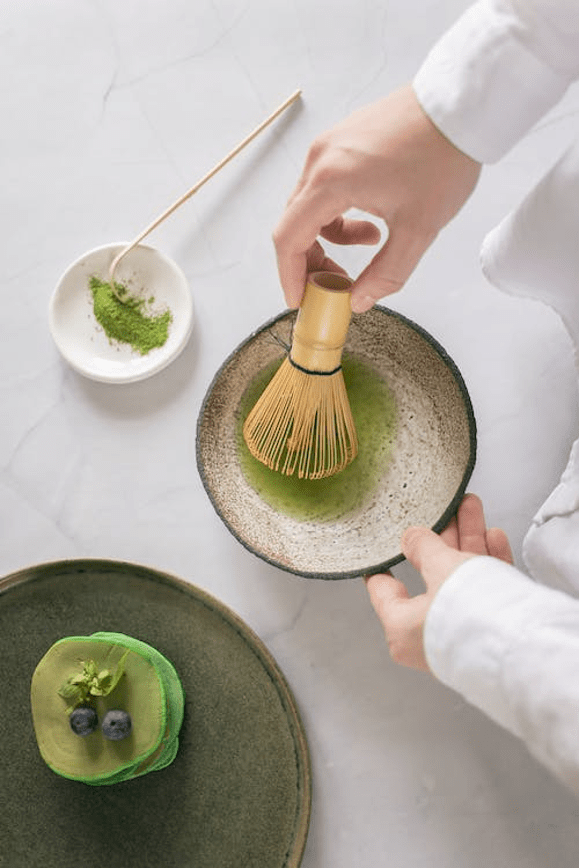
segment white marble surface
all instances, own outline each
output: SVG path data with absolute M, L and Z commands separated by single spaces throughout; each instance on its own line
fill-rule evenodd
M 314 135 L 356 108 L 410 78 L 430 44 L 464 7 L 462 0 L 426 3 L 397 0 L 62 0 L 29 0 L 0 6 L 0 101 L 2 338 L 0 342 L 0 569 L 3 574 L 40 561 L 91 556 L 137 561 L 172 572 L 212 592 L 241 615 L 262 637 L 286 673 L 303 714 L 312 753 L 315 801 L 303 868 L 353 868 L 357 866 L 564 868 L 577 864 L 575 802 L 513 739 L 439 683 L 391 663 L 361 580 L 325 584 L 289 576 L 253 557 L 230 536 L 205 497 L 195 463 L 195 425 L 200 404 L 214 372 L 240 340 L 283 307 L 270 236 Z M 557 317 L 539 304 L 502 296 L 479 273 L 478 248 L 485 231 L 514 206 L 578 125 L 574 92 L 528 138 L 484 176 L 470 203 L 440 238 L 403 291 L 388 302 L 432 332 L 462 369 L 475 405 L 479 435 L 478 461 L 470 488 L 484 498 L 489 522 L 505 527 L 517 552 L 530 520 L 564 468 L 576 421 L 576 383 L 571 345 Z M 120 387 L 94 383 L 72 372 L 59 357 L 47 329 L 47 305 L 55 283 L 68 264 L 91 247 L 132 237 L 299 85 L 305 98 L 150 238 L 185 271 L 193 293 L 196 321 L 190 345 L 173 365 L 148 381 Z M 366 261 L 368 251 L 343 251 L 341 260 L 355 275 Z M 417 579 L 405 565 L 397 571 L 418 589 Z

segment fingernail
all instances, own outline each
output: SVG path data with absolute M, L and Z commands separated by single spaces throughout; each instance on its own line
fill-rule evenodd
M 371 308 L 374 303 L 374 299 L 369 296 L 362 296 L 356 295 L 351 297 L 351 307 L 354 313 L 361 313 L 365 312 Z

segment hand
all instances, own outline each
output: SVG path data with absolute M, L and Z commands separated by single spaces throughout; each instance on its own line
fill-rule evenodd
M 310 147 L 301 178 L 273 235 L 281 283 L 289 307 L 299 306 L 308 273 L 317 270 L 344 271 L 327 257 L 317 237 L 339 244 L 377 244 L 382 236 L 379 228 L 371 221 L 349 219 L 343 216 L 349 208 L 355 207 L 382 219 L 388 226 L 388 239 L 354 283 L 352 294 L 352 308 L 358 312 L 366 311 L 379 299 L 401 288 L 439 231 L 457 212 L 475 187 L 481 166 L 459 150 L 441 134 L 423 111 L 410 85 L 358 111 L 316 139 Z
M 457 567 L 472 557 L 478 555 L 487 555 L 498 558 L 509 563 L 513 561 L 509 542 L 504 532 L 498 528 L 487 529 L 481 500 L 476 495 L 467 495 L 461 503 L 457 515 L 439 536 L 427 528 L 413 527 L 406 530 L 402 539 L 402 550 L 409 562 L 422 574 L 426 587 L 426 592 L 410 599 L 404 584 L 389 574 L 377 574 L 366 579 L 371 602 L 383 626 L 392 659 L 397 663 L 421 670 L 428 670 L 423 643 L 423 630 L 427 613 L 438 589 Z

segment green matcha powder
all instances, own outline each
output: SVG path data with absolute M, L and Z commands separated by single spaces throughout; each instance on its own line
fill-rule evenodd
M 109 340 L 128 344 L 141 355 L 147 355 L 152 349 L 163 346 L 167 340 L 172 317 L 171 311 L 168 310 L 158 315 L 148 315 L 145 308 L 155 302 L 153 298 L 148 299 L 129 296 L 125 287 L 116 283 L 115 286 L 121 295 L 127 295 L 126 300 L 120 301 L 114 293 L 110 284 L 94 276 L 90 278 L 89 285 L 93 299 L 93 309 L 96 320 L 100 324 Z

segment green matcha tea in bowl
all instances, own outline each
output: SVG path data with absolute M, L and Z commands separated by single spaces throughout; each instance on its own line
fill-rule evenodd
M 243 437 L 244 420 L 285 359 L 292 344 L 296 311 L 288 311 L 263 324 L 228 357 L 213 379 L 202 406 L 197 426 L 197 461 L 200 475 L 212 505 L 231 533 L 255 555 L 284 570 L 310 578 L 345 579 L 387 569 L 403 560 L 399 537 L 408 525 L 426 525 L 440 532 L 456 512 L 475 464 L 476 426 L 470 397 L 458 368 L 440 344 L 420 326 L 396 312 L 377 305 L 367 312 L 352 317 L 342 355 L 342 370 L 358 441 L 357 456 L 340 472 L 323 479 L 301 478 L 270 469 L 251 455 Z

